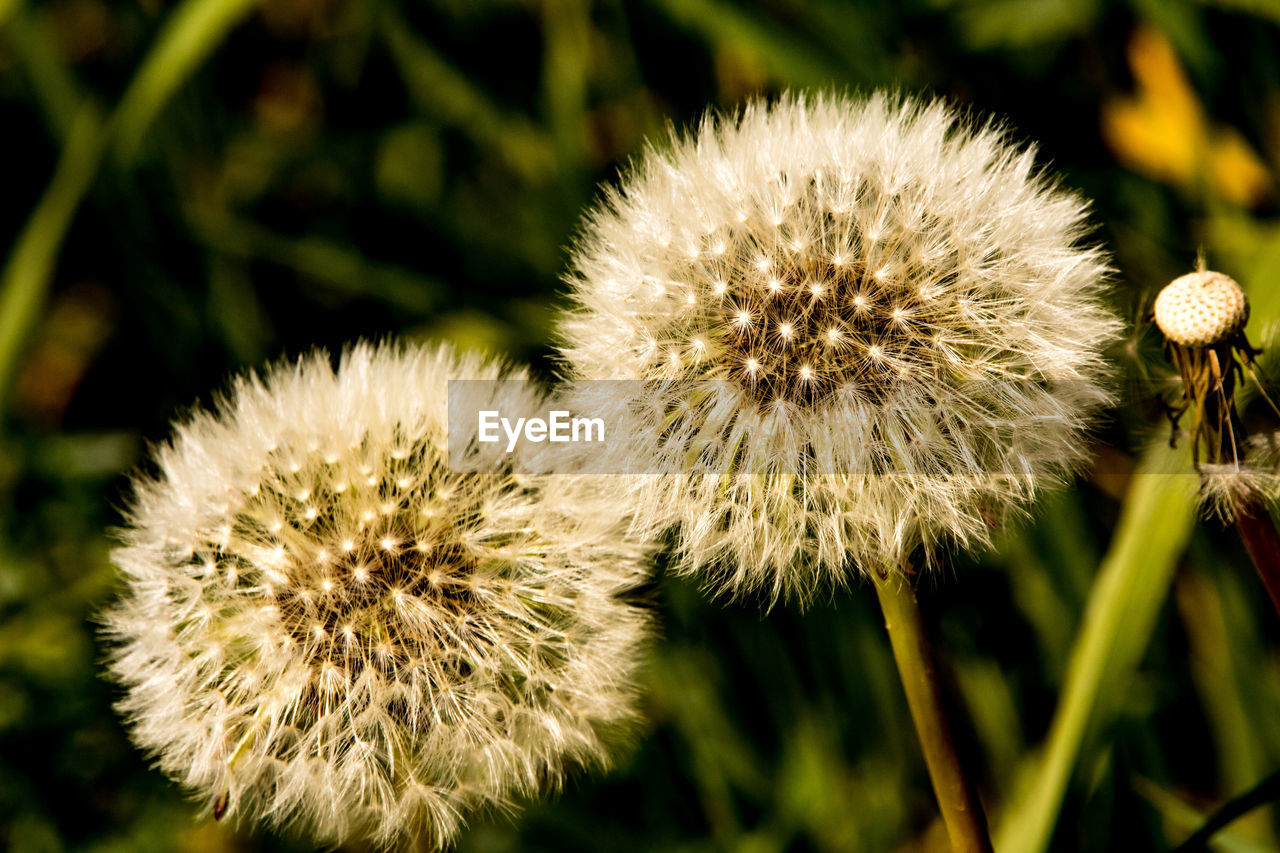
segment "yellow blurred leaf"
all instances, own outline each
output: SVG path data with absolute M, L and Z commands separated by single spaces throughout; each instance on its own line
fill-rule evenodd
M 1235 129 L 1211 124 L 1168 39 L 1150 27 L 1138 27 L 1131 38 L 1128 57 L 1137 88 L 1133 96 L 1108 99 L 1102 106 L 1102 131 L 1104 139 L 1119 161 L 1150 178 L 1186 189 L 1201 188 L 1231 203 L 1253 206 L 1271 195 L 1274 181 L 1259 157 Z
M 1209 153 L 1212 179 L 1223 198 L 1241 205 L 1252 205 L 1270 196 L 1273 188 L 1272 177 L 1266 167 L 1244 138 L 1233 127 L 1218 127 L 1214 132 Z

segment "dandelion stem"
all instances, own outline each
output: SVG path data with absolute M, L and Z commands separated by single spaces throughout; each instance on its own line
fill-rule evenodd
M 1280 536 L 1268 509 L 1258 501 L 1253 501 L 1237 513 L 1236 526 L 1263 584 L 1266 588 L 1274 608 L 1280 616 Z
M 935 654 L 924 625 L 917 600 L 910 582 L 894 575 L 875 582 L 894 656 L 942 816 L 953 847 L 959 853 L 990 853 L 992 849 L 984 813 L 973 786 L 965 773 L 957 752 L 944 706 L 937 676 Z

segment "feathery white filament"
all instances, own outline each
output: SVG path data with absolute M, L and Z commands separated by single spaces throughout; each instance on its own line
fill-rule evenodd
M 608 392 L 577 383 L 580 407 L 646 413 L 666 472 L 697 459 L 699 473 L 649 478 L 637 503 L 652 523 L 676 522 L 683 571 L 699 574 L 719 591 L 808 594 L 825 581 L 846 582 L 850 561 L 863 570 L 894 571 L 918 545 L 985 542 L 993 522 L 1011 507 L 1074 470 L 1085 454 L 1082 429 L 1106 399 L 1100 350 L 1118 327 L 1100 301 L 1106 260 L 1098 249 L 1080 245 L 1087 205 L 1039 176 L 1030 150 L 1013 148 L 998 128 L 969 129 L 944 105 L 878 95 L 869 99 L 790 96 L 772 104 L 754 102 L 735 117 L 708 117 L 696 131 L 640 158 L 627 178 L 589 215 L 570 278 L 575 306 L 559 327 L 573 379 L 648 379 L 644 400 L 610 400 Z
M 632 717 L 632 674 L 648 619 L 622 597 L 639 582 L 644 557 L 586 477 L 540 480 L 503 473 L 454 473 L 445 454 L 447 378 L 497 379 L 500 366 L 438 350 L 360 345 L 347 352 L 336 372 L 322 354 L 240 381 L 215 413 L 196 413 L 157 454 L 158 475 L 139 481 L 124 544 L 112 557 L 128 578 L 128 591 L 107 615 L 112 671 L 128 690 L 121 705 L 137 742 L 156 756 L 160 768 L 230 816 L 296 825 L 328 844 L 361 837 L 383 846 L 422 840 L 436 848 L 448 843 L 467 814 L 558 783 L 567 766 L 605 761 L 607 735 Z

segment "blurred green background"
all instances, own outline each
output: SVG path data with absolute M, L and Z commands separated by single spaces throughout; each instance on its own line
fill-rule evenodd
M 1232 532 L 1194 521 L 1183 477 L 1130 475 L 1170 463 L 1145 445 L 1168 429 L 1142 390 L 1168 372 L 1145 320 L 1155 289 L 1191 268 L 1198 248 L 1251 293 L 1255 343 L 1280 316 L 1280 0 L 919 0 L 730 2 L 726 0 L 0 0 L 0 237 L 0 848 L 15 851 L 237 851 L 307 848 L 264 832 L 193 820 L 194 808 L 132 749 L 111 708 L 117 690 L 102 678 L 92 613 L 113 594 L 109 531 L 128 495 L 126 477 L 175 415 L 209 398 L 231 373 L 310 348 L 396 334 L 491 348 L 549 370 L 549 332 L 578 215 L 646 137 L 695 119 L 703 109 L 789 88 L 892 88 L 942 95 L 1039 140 L 1042 161 L 1096 201 L 1097 236 L 1115 252 L 1117 305 L 1136 330 L 1115 353 L 1133 393 L 1099 438 L 1097 468 L 1005 535 L 997 553 L 955 557 L 952 572 L 926 580 L 921 596 L 948 664 L 947 682 L 967 711 L 957 722 L 1003 851 L 1168 850 L 1211 812 L 1280 766 L 1280 625 Z M 661 581 L 663 632 L 647 666 L 646 731 L 612 774 L 575 779 L 561 795 L 510 818 L 479 819 L 461 842 L 462 851 L 894 851 L 946 849 L 873 595 L 859 588 L 801 610 L 708 604 L 690 584 Z M 1235 823 L 1214 842 L 1223 851 L 1280 850 L 1280 834 L 1269 806 Z

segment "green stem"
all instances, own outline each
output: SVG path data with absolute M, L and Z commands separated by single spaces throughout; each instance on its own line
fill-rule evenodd
M 984 813 L 973 786 L 965 773 L 956 749 L 946 714 L 937 677 L 935 655 L 922 619 L 918 603 L 910 582 L 896 575 L 876 580 L 875 586 L 881 605 L 894 656 L 942 816 L 954 849 L 960 853 L 990 853 L 992 849 Z
M 1114 718 L 1120 697 L 1140 662 L 1193 525 L 1198 475 L 1163 471 L 1187 471 L 1190 467 L 1185 444 L 1180 452 L 1156 445 L 1147 451 L 1129 488 L 1114 537 L 1097 575 L 1070 658 L 1043 754 L 1032 760 L 1024 783 L 1006 809 L 997 837 L 999 849 L 1021 853 L 1041 853 L 1049 847 L 1071 777 L 1078 765 L 1092 757 L 1093 749 L 1086 749 L 1086 736 Z

